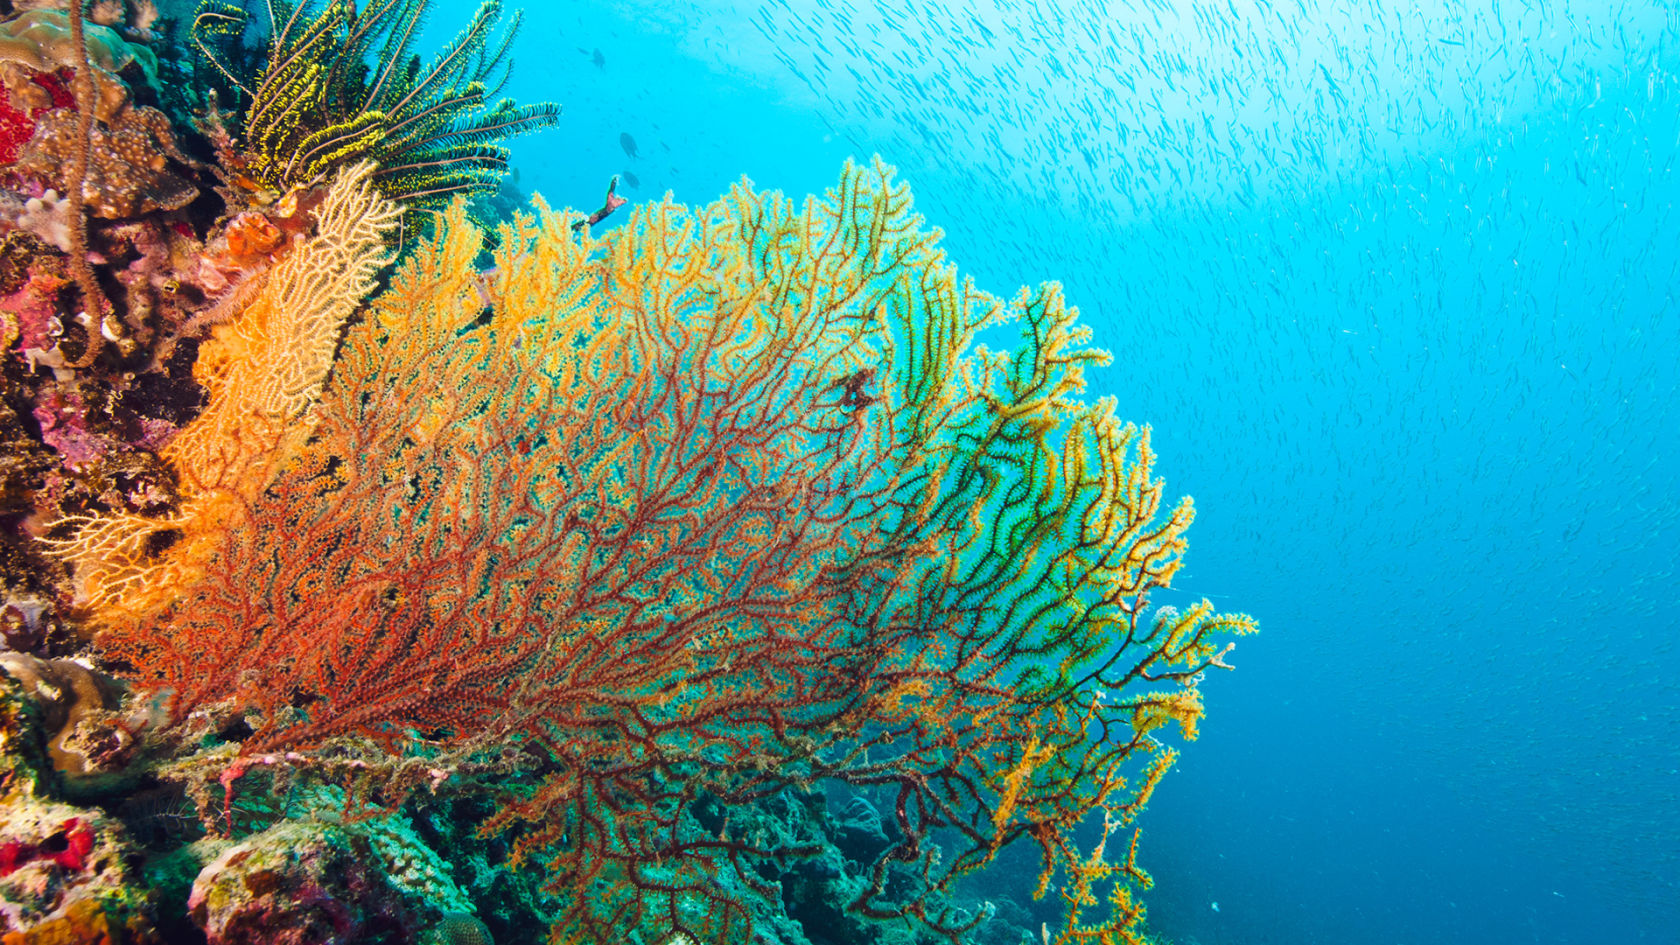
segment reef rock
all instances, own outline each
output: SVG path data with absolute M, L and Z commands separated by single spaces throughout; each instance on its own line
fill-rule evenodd
M 373 941 L 404 942 L 431 941 L 455 928 L 483 928 L 470 914 L 471 905 L 449 875 L 446 864 L 408 829 L 402 817 L 388 816 L 346 823 L 323 820 L 293 820 L 271 827 L 224 851 L 199 874 L 188 901 L 189 913 L 212 945 L 323 945 Z
M 0 932 L 7 943 L 53 943 L 71 945 L 123 942 L 135 945 L 156 941 L 147 912 L 147 900 L 134 884 L 127 863 L 134 852 L 120 823 L 97 811 L 13 796 L 0 809 Z
M 0 669 L 19 683 L 24 693 L 40 707 L 43 728 L 47 734 L 45 752 L 60 780 L 60 789 L 75 796 L 91 794 L 125 783 L 129 776 L 126 768 L 135 745 L 128 726 L 118 713 L 124 688 L 114 679 L 69 659 L 44 660 L 26 653 L 0 652 Z
M 61 10 L 33 9 L 0 24 L 0 72 L 5 74 L 8 88 L 17 93 L 18 74 L 8 66 L 20 66 L 32 73 L 48 73 L 72 66 L 79 60 L 72 40 L 68 14 Z M 112 78 L 123 73 L 133 75 L 138 71 L 137 78 L 155 89 L 158 64 L 156 55 L 145 46 L 129 42 L 109 26 L 89 24 L 85 29 L 89 62 L 99 71 Z

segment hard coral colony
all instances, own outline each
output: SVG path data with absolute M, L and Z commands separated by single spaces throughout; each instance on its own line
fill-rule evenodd
M 559 108 L 491 101 L 510 64 L 493 1 L 426 65 L 409 52 L 425 0 L 242 8 L 211 0 L 191 15 L 161 18 L 148 2 L 14 3 L 0 25 L 0 282 L 5 610 L 0 613 L 0 927 L 5 943 L 204 940 L 209 942 L 526 941 L 541 927 L 557 942 L 804 942 L 797 916 L 825 916 L 855 942 L 972 937 L 1003 918 L 956 883 L 1019 848 L 1038 854 L 1038 896 L 1058 890 L 1061 943 L 1141 941 L 1143 871 L 1103 845 L 1132 822 L 1176 757 L 1160 728 L 1194 738 L 1203 676 L 1253 624 L 1246 616 L 1148 606 L 1179 567 L 1191 504 L 1163 510 L 1146 431 L 1119 423 L 1112 400 L 1081 401 L 1085 368 L 1107 363 L 1053 283 L 1003 302 L 958 277 L 887 166 L 847 164 L 835 189 L 802 205 L 743 183 L 703 208 L 654 202 L 602 237 L 541 202 L 498 222 L 489 271 L 485 205 L 508 159 L 502 138 L 553 123 Z M 398 245 L 404 211 L 435 209 L 428 236 Z M 1003 354 L 975 344 L 981 329 L 1014 325 L 1020 342 Z

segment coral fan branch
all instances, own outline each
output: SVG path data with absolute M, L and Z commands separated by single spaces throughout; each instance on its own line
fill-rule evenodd
M 163 453 L 181 477 L 182 506 L 167 520 L 130 515 L 76 516 L 59 523 L 74 528 L 74 537 L 53 543 L 56 553 L 74 563 L 83 600 L 95 610 L 141 614 L 161 609 L 186 577 L 177 569 L 194 556 L 180 553 L 160 561 L 152 547 L 156 538 L 170 534 L 189 544 L 208 534 L 219 534 L 240 519 L 242 505 L 254 499 L 312 429 L 309 413 L 332 362 L 344 321 L 372 289 L 375 272 L 389 260 L 385 239 L 394 230 L 402 209 L 378 196 L 371 185 L 372 165 L 362 164 L 342 171 L 316 213 L 318 232 L 292 251 L 265 277 L 260 290 L 234 320 L 220 325 L 201 349 L 194 375 L 210 394 L 208 407 L 173 439 Z

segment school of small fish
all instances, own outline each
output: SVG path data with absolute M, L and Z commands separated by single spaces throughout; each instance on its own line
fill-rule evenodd
M 837 156 L 881 154 L 908 181 L 955 262 L 991 292 L 1059 278 L 1116 363 L 1091 377 L 1091 395 L 1116 395 L 1122 416 L 1154 425 L 1159 474 L 1199 504 L 1182 592 L 1256 614 L 1265 632 L 1236 653 L 1239 673 L 1209 682 L 1209 730 L 1182 779 L 1246 785 L 1215 832 L 1179 836 L 1186 850 L 1222 849 L 1208 875 L 1254 876 L 1294 856 L 1273 898 L 1314 905 L 1247 940 L 1355 940 L 1362 921 L 1384 921 L 1396 941 L 1501 940 L 1446 915 L 1555 928 L 1573 921 L 1628 937 L 1680 926 L 1680 221 L 1680 12 L 1672 3 L 1568 0 L 993 0 L 981 3 L 765 0 L 740 3 L 643 3 L 618 15 L 700 66 L 761 121 L 680 132 L 688 102 L 636 100 L 638 135 L 663 121 L 657 169 L 644 136 L 637 168 L 659 190 L 674 184 L 666 163 L 692 174 L 745 134 L 775 162 L 806 128 Z M 1381 832 L 1420 810 L 1457 825 L 1427 868 Z M 1280 909 L 1227 888 L 1194 904 L 1197 923 Z M 1365 792 L 1347 757 L 1398 769 L 1410 790 Z M 1512 875 L 1502 898 L 1459 911 L 1463 886 Z M 1312 812 L 1330 807 L 1357 813 L 1353 835 L 1331 837 Z M 1569 862 L 1567 900 L 1555 873 L 1524 874 L 1528 864 Z M 1329 890 L 1370 886 L 1379 872 L 1382 896 L 1338 899 Z M 639 156 L 627 130 L 618 163 Z M 1246 745 L 1239 759 L 1213 742 Z

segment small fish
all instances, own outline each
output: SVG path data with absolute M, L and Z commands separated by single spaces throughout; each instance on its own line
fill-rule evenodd
M 636 175 L 628 170 L 621 170 L 620 175 L 623 179 L 630 187 L 639 189 L 639 180 Z
M 630 158 L 634 159 L 638 157 L 638 151 L 636 141 L 628 132 L 620 133 L 619 142 L 623 150 Z
M 580 219 L 572 223 L 572 230 L 576 232 L 580 231 L 586 226 L 593 226 L 600 223 L 613 212 L 627 203 L 626 199 L 615 194 L 619 176 L 614 176 L 609 183 L 603 206 L 585 219 Z
M 592 50 L 579 47 L 578 51 L 583 54 L 590 57 L 590 60 L 596 67 L 604 70 L 605 66 L 605 58 L 603 53 L 598 47 Z

